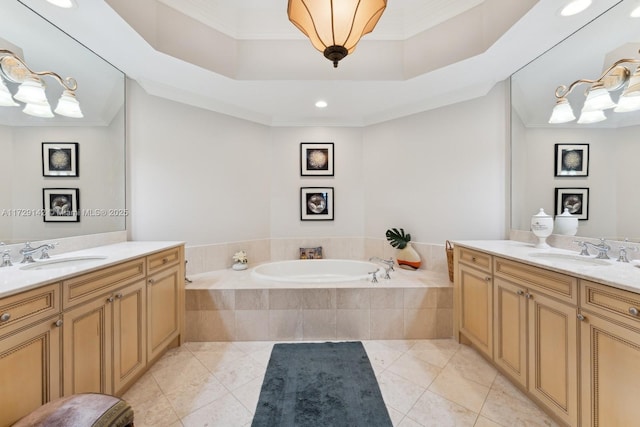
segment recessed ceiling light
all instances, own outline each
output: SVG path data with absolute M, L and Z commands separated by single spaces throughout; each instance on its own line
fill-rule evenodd
M 315 106 L 318 108 L 326 108 L 328 105 L 329 104 L 325 101 L 321 100 L 315 103 Z
M 72 8 L 77 7 L 77 5 L 74 0 L 45 0 L 51 4 L 59 7 L 69 9 L 67 8 Z
M 586 9 L 592 4 L 592 0 L 574 0 L 570 2 L 565 6 L 561 9 L 560 14 L 562 16 L 570 16 L 578 14 Z
M 630 16 L 630 17 L 635 18 L 639 18 L 640 16 L 640 5 L 639 5 L 631 11 Z

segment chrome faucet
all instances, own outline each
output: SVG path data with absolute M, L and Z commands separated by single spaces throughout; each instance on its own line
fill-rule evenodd
M 599 252 L 596 256 L 597 259 L 611 259 L 608 255 L 608 251 L 611 250 L 611 246 L 606 243 L 604 238 L 601 238 L 599 244 L 595 244 L 587 241 L 582 242 L 584 246 L 582 251 L 584 252 L 586 248 L 591 247 L 597 250 Z M 588 250 L 587 253 L 588 255 Z
M 13 265 L 11 261 L 11 259 L 10 250 L 7 249 L 3 251 L 2 256 L 2 260 L 0 266 L 1 267 L 9 267 Z M 5 246 L 5 242 L 0 242 L 0 246 Z
M 389 274 L 390 271 L 395 271 L 394 268 L 394 262 L 392 258 L 390 258 L 387 260 L 375 256 L 370 258 L 369 259 L 370 262 L 379 262 L 385 265 L 385 272 L 384 279 L 389 279 L 391 278 Z
M 19 251 L 23 258 L 21 263 L 32 263 L 36 261 L 33 258 L 33 256 L 37 251 L 42 250 L 42 253 L 40 259 L 49 259 L 48 250 L 54 249 L 56 244 L 52 243 L 44 244 L 35 248 L 31 247 L 30 242 L 26 242 L 24 247 Z
M 626 246 L 629 242 L 628 238 L 625 238 L 624 241 L 625 245 L 619 247 L 619 255 L 617 261 L 619 262 L 623 262 L 628 263 L 629 261 L 627 252 L 630 250 L 633 251 L 638 251 L 638 247 L 632 247 Z

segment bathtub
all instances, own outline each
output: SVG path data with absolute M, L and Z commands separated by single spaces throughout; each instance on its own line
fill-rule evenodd
M 376 271 L 377 278 L 381 279 L 384 274 L 384 269 L 379 265 L 371 262 L 352 260 L 330 259 L 321 259 L 317 260 L 295 260 L 272 262 L 260 265 L 254 268 L 251 273 L 253 278 L 272 281 L 285 282 L 310 283 L 328 283 L 372 280 L 372 272 Z

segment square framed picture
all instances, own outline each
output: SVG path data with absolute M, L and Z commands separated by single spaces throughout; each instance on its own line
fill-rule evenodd
M 300 217 L 302 221 L 330 221 L 334 220 L 334 187 L 302 187 L 300 190 Z
M 44 177 L 79 177 L 78 160 L 78 143 L 68 143 L 42 142 L 42 165 Z
M 555 177 L 584 177 L 588 176 L 589 156 L 589 144 L 555 144 Z
M 300 143 L 300 160 L 301 176 L 334 176 L 334 143 Z
M 589 196 L 589 188 L 555 188 L 555 215 L 559 215 L 563 213 L 565 208 L 567 208 L 569 213 L 575 216 L 580 220 L 588 220 Z
M 80 218 L 79 213 L 79 188 L 43 188 L 43 194 L 44 222 L 79 222 Z

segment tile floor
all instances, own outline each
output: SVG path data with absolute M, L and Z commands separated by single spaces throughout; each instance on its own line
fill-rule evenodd
M 554 422 L 473 350 L 450 339 L 431 340 L 363 341 L 379 382 L 380 389 L 395 427 L 446 426 L 506 427 L 519 426 L 556 426 Z M 219 427 L 250 426 L 273 342 L 190 342 L 165 354 L 123 397 L 134 407 L 136 427 L 154 426 L 186 427 L 199 426 Z

